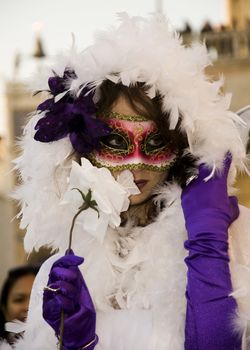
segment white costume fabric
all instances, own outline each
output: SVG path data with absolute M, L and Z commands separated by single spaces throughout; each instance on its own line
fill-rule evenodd
M 94 44 L 79 54 L 73 47 L 69 54 L 58 58 L 54 66 L 36 80 L 35 89 L 40 90 L 48 90 L 48 78 L 55 73 L 62 77 L 66 67 L 75 70 L 77 79 L 68 78 L 65 82 L 72 96 L 78 96 L 83 88 L 87 83 L 95 88 L 95 99 L 98 99 L 99 87 L 104 80 L 108 79 L 128 86 L 137 82 L 145 82 L 148 87 L 148 95 L 154 98 L 156 91 L 161 94 L 163 101 L 163 113 L 169 114 L 170 128 L 174 129 L 179 119 L 181 129 L 187 136 L 189 144 L 187 151 L 200 161 L 197 163 L 205 163 L 213 170 L 221 168 L 225 154 L 230 151 L 233 157 L 229 179 L 229 185 L 233 183 L 236 168 L 245 169 L 246 157 L 245 146 L 241 139 L 238 127 L 242 127 L 242 120 L 238 115 L 228 110 L 230 103 L 230 96 L 221 94 L 222 81 L 211 82 L 205 75 L 204 69 L 210 62 L 205 46 L 200 44 L 196 44 L 188 48 L 183 45 L 177 34 L 170 31 L 168 23 L 164 17 L 156 15 L 148 19 L 138 17 L 130 18 L 124 13 L 120 17 L 121 25 L 106 32 L 99 33 Z M 68 137 L 62 139 L 55 142 L 45 143 L 34 140 L 35 126 L 44 115 L 45 111 L 33 115 L 24 131 L 24 137 L 20 144 L 23 151 L 22 155 L 15 161 L 17 169 L 23 182 L 16 192 L 16 197 L 21 203 L 21 228 L 27 228 L 24 245 L 27 253 L 44 245 L 56 248 L 67 248 L 67 237 L 71 223 L 72 215 L 67 215 L 67 207 L 60 204 L 68 188 L 68 178 L 71 170 L 73 149 Z M 56 96 L 54 100 L 58 101 L 67 91 Z M 43 210 L 49 206 L 50 210 Z
M 100 339 L 95 350 L 129 350 L 133 349 L 142 350 L 184 350 L 184 334 L 186 303 L 185 297 L 186 279 L 186 267 L 184 260 L 187 253 L 183 245 L 187 236 L 184 226 L 184 219 L 180 213 L 180 191 L 176 185 L 164 188 L 164 193 L 160 194 L 160 200 L 166 199 L 166 207 L 158 216 L 157 221 L 145 227 L 109 229 L 102 244 L 95 238 L 83 235 L 81 241 L 75 243 L 75 253 L 85 255 L 85 263 L 80 267 L 94 301 L 97 311 L 97 333 Z M 250 210 L 241 206 L 241 216 L 234 222 L 229 231 L 230 251 L 230 267 L 235 290 L 233 294 L 239 306 L 239 314 L 235 320 L 236 325 L 245 329 L 242 350 L 247 349 L 246 344 L 250 323 L 250 239 L 249 235 L 250 219 Z M 42 318 L 42 301 L 43 287 L 47 284 L 48 276 L 52 264 L 62 254 L 57 254 L 44 263 L 36 279 L 33 289 L 30 304 L 30 309 L 23 340 L 16 344 L 16 349 L 21 350 L 29 349 L 36 350 L 56 349 L 57 340 L 52 329 Z M 115 300 L 120 309 L 112 309 L 111 300 Z
M 120 190 L 119 204 L 109 201 L 116 210 L 104 210 L 103 222 L 110 224 L 108 230 L 99 235 L 99 229 L 90 231 L 79 218 L 75 228 L 72 248 L 76 255 L 84 256 L 85 261 L 81 268 L 97 310 L 97 332 L 100 340 L 95 350 L 183 350 L 184 341 L 186 270 L 184 259 L 187 253 L 183 246 L 187 236 L 180 201 L 180 187 L 168 184 L 158 191 L 158 203 L 165 201 L 165 207 L 154 222 L 145 227 L 135 227 L 117 228 L 116 214 L 123 209 L 131 186 L 125 186 L 125 193 Z M 221 94 L 222 81 L 212 82 L 205 77 L 204 69 L 210 62 L 204 45 L 198 44 L 185 48 L 177 34 L 171 32 L 164 17 L 156 15 L 149 18 L 130 18 L 125 14 L 120 16 L 121 23 L 119 27 L 98 35 L 94 44 L 80 54 L 73 48 L 69 55 L 60 58 L 44 77 L 37 80 L 36 89 L 46 90 L 48 77 L 52 75 L 52 70 L 61 77 L 66 67 L 73 69 L 78 79 L 67 81 L 68 91 L 78 97 L 84 85 L 89 84 L 96 89 L 95 97 L 97 101 L 100 84 L 106 79 L 128 86 L 136 82 L 145 82 L 148 88 L 148 94 L 152 99 L 158 91 L 163 99 L 163 112 L 169 114 L 170 128 L 174 130 L 180 118 L 180 128 L 187 136 L 189 145 L 188 152 L 211 168 L 211 172 L 221 167 L 225 155 L 229 150 L 233 156 L 229 185 L 233 182 L 236 167 L 243 169 L 246 158 L 245 151 L 237 126 L 242 124 L 241 119 L 229 110 L 230 96 Z M 53 143 L 42 143 L 34 140 L 35 125 L 45 112 L 34 114 L 26 127 L 21 145 L 24 153 L 15 161 L 23 182 L 15 194 L 21 205 L 21 227 L 26 229 L 25 248 L 28 252 L 46 245 L 59 249 L 62 255 L 67 248 L 69 231 L 76 202 L 70 203 L 65 196 L 68 191 L 72 164 L 72 146 L 67 137 Z M 231 227 L 230 240 L 231 268 L 234 287 L 234 295 L 239 305 L 239 313 L 235 326 L 246 330 L 250 323 L 250 260 L 247 250 L 249 242 L 250 213 L 244 210 L 242 216 Z M 42 292 L 47 283 L 51 263 L 59 256 L 55 256 L 45 263 L 38 275 L 33 289 L 24 339 L 15 346 L 19 350 L 37 350 L 56 349 L 57 340 L 52 329 L 42 318 Z M 55 97 L 55 103 L 63 96 Z

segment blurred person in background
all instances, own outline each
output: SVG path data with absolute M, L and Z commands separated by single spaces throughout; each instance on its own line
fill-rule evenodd
M 201 33 L 210 33 L 214 31 L 214 29 L 211 23 L 209 22 L 211 21 L 206 21 L 203 25 L 201 29 Z
M 182 29 L 180 32 L 181 35 L 185 35 L 190 34 L 188 35 L 192 34 L 192 28 L 189 22 L 186 21 L 184 25 L 183 31 Z
M 38 267 L 28 265 L 12 268 L 8 273 L 8 274 L 3 284 L 1 292 L 0 307 L 0 315 L 1 319 L 0 328 L 0 344 L 5 341 L 12 345 L 15 340 L 15 335 L 5 330 L 5 323 L 11 321 L 16 320 L 24 322 L 27 316 L 28 310 L 29 301 L 33 283 L 36 275 L 38 271 Z

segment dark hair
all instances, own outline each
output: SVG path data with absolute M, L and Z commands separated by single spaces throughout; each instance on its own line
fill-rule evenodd
M 12 269 L 8 271 L 8 274 L 3 284 L 0 299 L 0 338 L 5 338 L 6 333 L 4 328 L 5 320 L 3 309 L 6 308 L 8 299 L 10 292 L 17 281 L 19 279 L 26 276 L 32 275 L 36 276 L 37 272 L 38 274 L 39 267 L 34 266 L 30 265 L 23 265 L 25 266 L 20 266 Z
M 98 114 L 106 113 L 110 110 L 117 99 L 122 95 L 126 99 L 134 110 L 139 114 L 147 117 L 155 122 L 163 138 L 168 144 L 173 151 L 178 152 L 176 161 L 170 170 L 165 181 L 170 181 L 175 180 L 183 187 L 185 186 L 187 179 L 190 175 L 190 173 L 194 167 L 194 158 L 186 154 L 186 150 L 188 146 L 187 137 L 184 132 L 180 130 L 180 121 L 174 130 L 169 130 L 169 114 L 162 111 L 162 97 L 158 92 L 152 100 L 147 94 L 148 86 L 144 83 L 137 83 L 128 87 L 121 84 L 116 84 L 106 79 L 100 86 L 100 98 L 96 105 L 97 107 Z
M 250 153 L 250 132 L 249 130 L 248 136 L 248 140 L 246 148 L 247 155 L 248 154 Z

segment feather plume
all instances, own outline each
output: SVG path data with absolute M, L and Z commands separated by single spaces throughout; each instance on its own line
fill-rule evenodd
M 230 102 L 230 96 L 221 94 L 222 78 L 216 82 L 212 82 L 205 76 L 204 68 L 211 63 L 204 44 L 197 43 L 187 48 L 183 45 L 181 37 L 174 32 L 164 16 L 153 14 L 146 18 L 129 17 L 126 13 L 118 14 L 119 22 L 118 27 L 111 27 L 107 30 L 97 34 L 93 45 L 79 53 L 74 44 L 67 53 L 56 56 L 53 64 L 43 72 L 42 78 L 37 80 L 40 89 L 48 89 L 47 79 L 55 72 L 62 77 L 65 67 L 71 67 L 75 72 L 78 78 L 70 82 L 68 87 L 72 93 L 78 95 L 84 85 L 90 84 L 93 89 L 97 88 L 96 98 L 98 98 L 98 88 L 104 79 L 108 79 L 128 85 L 138 82 L 145 82 L 148 87 L 148 94 L 153 97 L 157 91 L 163 97 L 163 112 L 170 113 L 170 128 L 174 129 L 180 120 L 180 127 L 188 136 L 189 147 L 187 151 L 202 162 L 212 168 L 221 169 L 225 153 L 229 150 L 233 157 L 232 167 L 244 170 L 246 161 L 245 146 L 241 139 L 238 127 L 241 123 L 240 117 L 228 110 Z M 25 247 L 29 252 L 46 244 L 55 248 L 65 248 L 66 236 L 72 219 L 59 203 L 67 188 L 67 180 L 71 167 L 72 159 L 67 158 L 73 151 L 68 138 L 58 141 L 46 144 L 34 140 L 34 127 L 43 114 L 33 114 L 24 131 L 24 136 L 21 142 L 22 154 L 15 162 L 15 168 L 19 170 L 22 183 L 13 196 L 21 203 L 21 227 L 27 229 L 25 240 Z

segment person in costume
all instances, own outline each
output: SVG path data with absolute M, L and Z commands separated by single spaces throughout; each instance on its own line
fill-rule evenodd
M 155 14 L 148 18 L 130 17 L 122 13 L 119 26 L 97 36 L 94 44 L 81 53 L 77 53 L 74 48 L 51 69 L 48 75 L 48 86 L 37 86 L 38 90 L 49 90 L 51 97 L 41 103 L 26 127 L 22 144 L 23 154 L 15 161 L 23 182 L 15 194 L 21 202 L 21 226 L 26 228 L 25 247 L 27 251 L 47 245 L 60 251 L 44 263 L 35 281 L 23 338 L 15 345 L 15 349 L 51 349 L 142 350 L 247 349 L 248 330 L 250 317 L 250 287 L 248 254 L 250 214 L 248 209 L 238 207 L 236 198 L 232 196 L 232 186 L 236 168 L 244 169 L 246 158 L 245 149 L 237 126 L 243 123 L 237 115 L 229 111 L 230 98 L 221 94 L 222 81 L 210 82 L 204 73 L 204 69 L 210 62 L 205 47 L 198 43 L 186 49 L 177 34 L 171 32 L 165 17 Z

